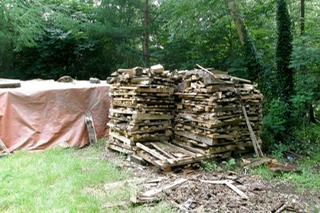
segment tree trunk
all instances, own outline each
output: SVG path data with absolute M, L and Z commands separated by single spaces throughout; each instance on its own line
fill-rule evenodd
M 234 0 L 226 0 L 235 22 L 239 38 L 240 43 L 243 45 L 244 45 L 244 34 L 243 29 L 245 29 L 244 23 L 241 17 L 239 12 L 236 7 L 235 4 Z
M 310 122 L 314 123 L 315 125 L 317 122 L 317 121 L 314 114 L 314 110 L 312 104 L 309 104 L 309 116 Z
M 300 18 L 301 19 L 300 22 L 301 20 L 300 25 L 301 35 L 304 34 L 305 28 L 305 0 L 301 0 L 300 3 L 300 7 L 301 11 Z
M 143 48 L 144 62 L 146 67 L 148 67 L 150 66 L 149 61 L 150 61 L 149 46 L 149 33 L 148 29 L 149 25 L 148 20 L 149 22 L 149 9 L 148 0 L 145 0 L 144 5 L 144 31 L 143 44 Z

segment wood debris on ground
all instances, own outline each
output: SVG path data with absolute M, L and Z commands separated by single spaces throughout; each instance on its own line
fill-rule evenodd
M 174 175 L 170 175 L 165 178 L 155 180 L 151 182 L 145 182 L 142 186 L 141 192 L 137 194 L 136 198 L 131 200 L 134 204 L 142 204 L 164 200 L 168 202 L 180 212 L 283 212 L 287 211 L 298 212 L 307 212 L 312 210 L 312 204 L 316 199 L 308 204 L 304 201 L 305 197 L 296 195 L 289 189 L 283 192 L 278 192 L 271 183 L 254 176 L 245 176 L 235 173 L 214 173 L 210 174 L 198 172 L 178 176 Z
M 188 71 L 165 71 L 161 65 L 156 65 L 149 68 L 119 69 L 106 80 L 111 86 L 110 92 L 111 104 L 109 112 L 110 120 L 108 124 L 110 128 L 109 139 L 106 144 L 107 148 L 131 155 L 136 155 L 164 170 L 168 170 L 173 167 L 197 162 L 207 159 L 225 159 L 231 156 L 232 151 L 251 151 L 253 146 L 241 106 L 245 108 L 248 115 L 249 124 L 259 144 L 261 144 L 260 134 L 261 124 L 261 107 L 262 95 L 250 81 L 231 76 L 226 72 L 202 68 Z

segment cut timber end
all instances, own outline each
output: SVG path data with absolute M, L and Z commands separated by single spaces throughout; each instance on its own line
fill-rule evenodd
M 164 67 L 162 65 L 158 64 L 158 65 L 151 66 L 152 71 L 155 73 L 163 73 L 164 71 Z

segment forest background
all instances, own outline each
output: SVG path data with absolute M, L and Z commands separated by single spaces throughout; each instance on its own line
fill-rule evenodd
M 270 152 L 279 152 L 292 151 L 306 155 L 311 155 L 319 151 L 320 145 L 320 92 L 320 1 L 312 0 L 197 0 L 190 1 L 184 0 L 56 0 L 1 0 L 0 5 L 0 78 L 15 78 L 24 80 L 37 78 L 46 79 L 56 79 L 66 74 L 77 79 L 88 79 L 95 76 L 103 80 L 118 68 L 146 67 L 160 63 L 167 69 L 193 69 L 197 63 L 203 66 L 227 71 L 232 75 L 249 79 L 258 84 L 259 88 L 264 93 L 263 124 L 263 135 L 264 149 Z

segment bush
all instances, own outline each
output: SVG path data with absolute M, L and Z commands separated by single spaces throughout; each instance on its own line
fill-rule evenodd
M 288 112 L 289 108 L 287 103 L 279 99 L 275 99 L 270 102 L 269 108 L 269 112 L 265 117 L 264 115 L 262 130 L 262 138 L 264 142 L 264 144 L 268 150 L 277 148 L 273 146 L 282 142 L 287 142 L 281 140 L 285 140 L 283 136 L 286 130 L 287 130 L 286 127 L 288 123 L 286 115 L 286 112 Z

